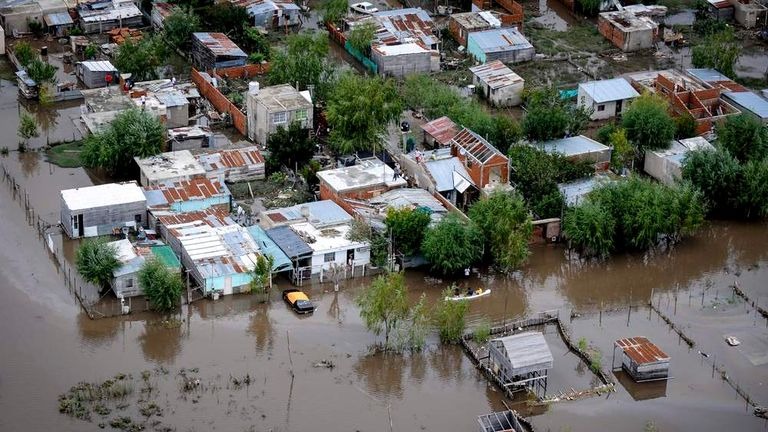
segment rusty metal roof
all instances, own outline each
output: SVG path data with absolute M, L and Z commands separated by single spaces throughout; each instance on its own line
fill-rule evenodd
M 639 365 L 661 362 L 668 362 L 671 358 L 662 351 L 654 344 L 649 341 L 646 337 L 633 337 L 620 339 L 615 342 L 616 346 L 622 349 L 625 354 L 634 362 Z
M 201 200 L 218 196 L 224 196 L 229 195 L 229 191 L 223 183 L 216 179 L 211 180 L 206 178 L 194 178 L 196 179 L 164 183 L 157 186 L 145 187 L 145 193 L 148 197 L 148 206 L 168 204 L 193 200 Z M 157 201 L 150 202 L 149 197 L 158 193 L 162 194 L 165 202 L 157 195 Z
M 218 170 L 224 168 L 235 168 L 246 167 L 259 164 L 263 164 L 265 160 L 256 146 L 251 146 L 243 148 L 223 150 L 211 153 L 201 154 L 196 156 L 199 162 L 208 172 Z
M 157 217 L 158 222 L 165 226 L 169 226 L 187 223 L 191 223 L 197 221 L 204 221 L 209 225 L 214 227 L 228 225 L 231 220 L 227 212 L 216 208 L 210 208 L 205 210 L 182 213 L 178 213 L 159 215 Z
M 497 89 L 516 84 L 520 84 L 525 81 L 517 74 L 510 69 L 499 60 L 494 60 L 494 61 L 473 67 L 470 67 L 470 71 L 489 87 L 492 89 Z
M 483 164 L 490 161 L 493 157 L 498 155 L 506 160 L 507 158 L 497 149 L 486 140 L 468 128 L 465 128 L 455 136 L 451 142 L 459 148 L 459 154 L 463 155 L 467 154 L 480 163 Z
M 215 55 L 239 57 L 247 57 L 247 54 L 243 51 L 223 33 L 213 33 L 197 32 L 192 35 L 196 39 Z
M 443 116 L 427 123 L 422 126 L 422 130 L 434 138 L 436 142 L 442 145 L 448 145 L 453 137 L 458 133 L 458 127 L 450 118 Z
M 411 42 L 416 42 L 427 50 L 431 50 L 433 46 L 439 43 L 439 39 L 435 34 L 435 27 L 434 23 L 427 13 L 420 8 L 406 8 L 397 10 L 381 11 L 373 14 L 373 19 L 378 22 L 379 28 L 376 35 L 377 40 L 382 44 L 387 45 L 393 45 Z

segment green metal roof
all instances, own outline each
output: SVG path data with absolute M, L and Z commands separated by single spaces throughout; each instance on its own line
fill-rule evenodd
M 153 246 L 151 250 L 154 256 L 162 263 L 167 267 L 175 269 L 180 269 L 181 265 L 179 260 L 171 248 L 167 245 L 160 246 Z

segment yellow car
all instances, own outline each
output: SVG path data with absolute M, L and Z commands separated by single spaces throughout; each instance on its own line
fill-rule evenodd
M 313 304 L 309 299 L 305 293 L 297 289 L 291 289 L 287 290 L 284 290 L 282 296 L 284 301 L 298 314 L 305 314 L 314 312 L 315 308 Z

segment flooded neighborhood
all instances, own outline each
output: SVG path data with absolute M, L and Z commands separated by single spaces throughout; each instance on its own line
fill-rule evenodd
M 768 6 L 759 0 L 631 2 L 474 0 L 470 2 L 253 0 L 174 2 L 19 0 L 0 4 L 0 239 L 0 285 L 5 295 L 0 305 L 0 431 L 449 431 L 512 432 L 768 430 Z

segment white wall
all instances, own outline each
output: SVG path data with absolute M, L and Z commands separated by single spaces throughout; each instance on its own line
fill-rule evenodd
M 579 107 L 583 106 L 594 110 L 590 118 L 593 120 L 603 120 L 612 118 L 616 116 L 616 101 L 611 101 L 600 104 L 595 103 L 591 97 L 580 87 L 578 93 L 578 99 L 577 103 Z M 621 113 L 623 113 L 627 108 L 631 100 L 624 100 L 622 103 L 622 108 Z M 600 106 L 603 106 L 603 110 L 599 110 Z

